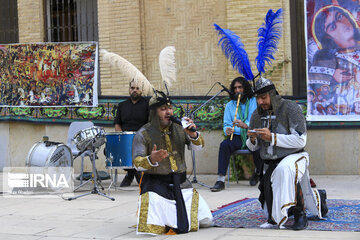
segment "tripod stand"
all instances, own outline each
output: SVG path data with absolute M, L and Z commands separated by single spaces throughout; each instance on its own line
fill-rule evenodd
M 204 186 L 208 188 L 212 188 L 211 187 L 197 180 L 196 173 L 196 166 L 195 151 L 193 150 L 191 150 L 193 166 L 193 180 L 190 182 L 198 184 L 202 186 Z M 194 114 L 194 113 L 202 108 L 210 102 L 216 97 L 224 91 L 227 91 L 224 89 L 222 89 L 209 99 L 205 102 L 202 104 L 191 113 L 191 117 L 193 120 Z
M 82 181 L 83 179 L 83 170 L 81 171 L 80 180 L 80 185 L 76 187 L 73 191 L 74 192 L 75 192 L 80 188 L 86 184 L 91 181 L 93 181 L 93 177 L 90 178 L 84 182 Z M 87 149 L 86 149 L 82 151 L 76 156 L 75 156 L 73 160 L 74 160 L 83 153 L 85 152 L 89 152 L 91 153 L 87 153 L 87 157 L 88 155 L 91 161 L 92 161 L 93 154 L 91 150 Z M 101 184 L 101 179 L 97 178 L 97 182 L 99 186 L 100 184 L 101 189 L 104 190 L 103 186 Z M 95 159 L 97 159 L 96 152 L 95 154 Z M 82 165 L 81 169 L 83 169 L 83 163 L 82 161 Z M 98 177 L 98 173 L 96 169 L 96 173 Z
M 96 152 L 94 144 L 95 139 L 94 139 L 89 143 L 88 147 L 91 143 L 91 149 L 92 155 L 91 159 L 92 165 L 92 179 L 88 180 L 92 180 L 94 186 L 93 187 L 92 191 L 88 192 L 89 193 L 82 194 L 78 196 L 69 198 L 67 200 L 71 201 L 91 194 L 96 194 L 107 198 L 113 201 L 115 200 L 115 199 L 99 191 L 98 187 L 97 178 L 98 176 L 95 163 L 96 157 Z M 87 183 L 89 181 L 87 181 L 79 186 L 78 188 Z

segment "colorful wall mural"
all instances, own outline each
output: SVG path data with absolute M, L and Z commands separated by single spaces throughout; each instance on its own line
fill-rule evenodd
M 19 44 L 0 45 L 0 106 L 19 106 L 23 107 L 42 106 L 58 106 L 63 108 L 65 106 L 96 106 L 98 102 L 97 89 L 97 43 L 91 42 L 89 43 L 41 43 Z M 14 109 L 10 111 L 18 111 Z

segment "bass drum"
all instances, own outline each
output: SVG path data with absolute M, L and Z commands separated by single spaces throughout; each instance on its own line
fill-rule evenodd
M 26 165 L 28 168 L 28 173 L 35 174 L 45 174 L 57 183 L 65 180 L 67 184 L 56 185 L 50 185 L 50 189 L 46 188 L 48 190 L 41 190 L 47 192 L 54 192 L 56 193 L 66 191 L 73 191 L 73 170 L 72 153 L 69 147 L 64 144 L 46 141 L 36 143 L 30 150 L 27 157 L 26 161 Z
M 60 143 L 42 142 L 38 142 L 31 148 L 28 154 L 26 161 L 26 166 L 31 167 L 73 167 L 72 158 L 72 153 L 69 147 L 65 145 Z

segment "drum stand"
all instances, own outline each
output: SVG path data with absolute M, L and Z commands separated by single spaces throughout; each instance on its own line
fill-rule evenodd
M 77 199 L 91 194 L 95 194 L 100 195 L 114 201 L 115 199 L 99 191 L 97 181 L 97 171 L 95 163 L 96 157 L 96 153 L 94 144 L 94 140 L 89 143 L 91 143 L 92 159 L 91 157 L 92 165 L 92 172 L 93 178 L 89 180 L 89 181 L 92 180 L 94 185 L 93 190 L 87 193 L 74 197 L 68 198 L 69 201 Z M 88 181 L 87 181 L 78 187 L 78 188 L 88 182 Z
M 89 179 L 84 182 L 83 181 L 83 160 L 81 163 L 81 170 L 80 181 L 80 185 L 76 187 L 73 191 L 74 192 L 75 192 L 80 188 L 86 184 L 91 181 L 93 181 L 93 176 Z M 94 152 L 88 149 L 84 149 L 86 150 L 83 150 L 75 156 L 73 160 L 74 160 L 79 156 L 81 156 L 84 152 L 88 151 L 91 152 L 91 154 L 86 155 L 89 156 L 90 160 L 92 159 L 92 152 Z M 99 177 L 97 180 L 97 184 L 100 185 L 101 189 L 104 190 L 104 188 L 101 184 L 101 180 Z M 97 159 L 97 155 L 95 155 L 95 159 Z M 98 173 L 96 169 L 96 173 L 98 177 Z
M 113 168 L 115 169 L 115 173 L 113 175 L 113 169 L 112 164 L 110 170 L 111 179 L 112 179 L 110 184 L 108 188 L 108 195 L 110 195 L 110 190 L 112 186 L 113 186 L 116 191 L 117 188 L 116 186 L 117 182 L 118 174 L 118 170 L 117 168 Z M 111 165 L 111 162 L 110 163 Z
M 80 188 L 86 184 L 91 181 L 93 181 L 93 175 L 92 177 L 84 182 L 81 181 L 83 180 L 80 180 L 80 185 L 76 187 L 73 191 L 75 192 Z M 100 185 L 101 189 L 104 190 L 104 188 L 101 184 L 101 179 L 97 178 L 97 184 Z M 96 173 L 97 177 L 99 175 L 96 169 Z M 81 177 L 80 179 L 82 179 L 82 175 Z

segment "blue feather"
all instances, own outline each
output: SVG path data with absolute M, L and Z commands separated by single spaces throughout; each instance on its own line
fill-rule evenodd
M 234 69 L 244 76 L 245 79 L 250 80 L 254 78 L 251 68 L 247 53 L 244 48 L 244 44 L 242 43 L 240 38 L 236 34 L 231 31 L 227 29 L 223 29 L 215 23 L 214 25 L 215 29 L 221 37 L 218 43 L 221 47 L 226 57 L 231 63 Z
M 255 60 L 256 65 L 258 70 L 260 74 L 265 72 L 265 65 L 267 62 L 270 66 L 275 57 L 273 56 L 277 50 L 277 46 L 279 42 L 281 35 L 282 27 L 281 29 L 282 17 L 282 9 L 280 9 L 274 13 L 270 8 L 267 14 L 265 19 L 265 23 L 258 29 L 258 40 L 257 44 L 258 50 L 258 55 Z

